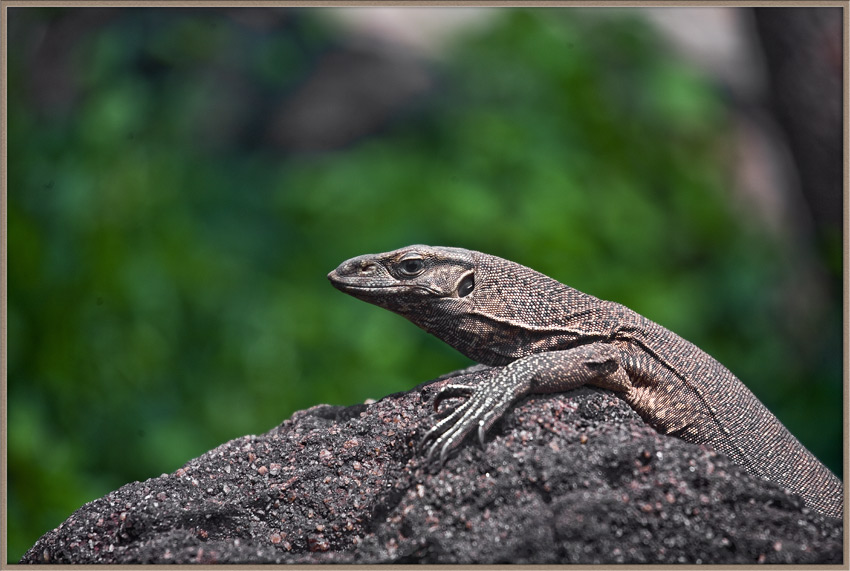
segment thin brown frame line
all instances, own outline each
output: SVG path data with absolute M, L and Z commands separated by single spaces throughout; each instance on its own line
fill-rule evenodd
M 547 7 L 608 7 L 613 8 L 636 7 L 727 7 L 746 8 L 771 7 L 849 7 L 850 3 L 846 0 L 797 0 L 791 1 L 769 0 L 755 0 L 744 2 L 737 0 L 518 0 L 389 0 L 380 2 L 373 0 L 296 0 L 287 1 L 267 0 L 250 0 L 239 2 L 232 0 L 145 0 L 137 1 L 105 0 L 0 0 L 0 4 L 4 7 L 160 7 L 186 8 L 191 7 L 266 7 L 270 8 L 303 7 L 465 7 L 513 7 L 524 8 Z

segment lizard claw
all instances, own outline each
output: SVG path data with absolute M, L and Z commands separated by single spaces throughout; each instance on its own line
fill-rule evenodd
M 449 445 L 451 441 L 447 441 L 443 446 L 440 452 L 440 465 L 444 465 L 448 456 L 449 449 Z
M 444 422 L 447 419 L 443 419 L 428 430 L 420 441 L 417 449 L 420 454 L 425 450 L 426 446 L 429 446 L 426 458 L 429 462 L 436 444 L 442 441 L 441 433 L 445 432 Z M 429 442 L 433 440 L 433 444 Z
M 439 455 L 439 461 L 440 465 L 444 465 L 446 461 L 450 447 L 450 442 L 443 443 L 443 437 L 438 437 L 431 445 L 426 456 L 426 464 L 430 464 L 434 456 L 438 449 L 440 450 Z
M 442 400 L 451 397 L 469 395 L 468 399 L 435 424 L 423 437 L 419 445 L 420 451 L 427 446 L 426 463 L 430 463 L 439 450 L 440 463 L 444 464 L 451 451 L 459 446 L 469 433 L 476 429 L 479 441 L 484 449 L 486 433 L 489 429 L 504 413 L 520 394 L 524 394 L 528 388 L 521 384 L 517 390 L 515 378 L 507 377 L 496 377 L 496 383 L 471 387 L 463 385 L 447 385 L 435 396 L 435 409 Z
M 443 387 L 437 394 L 434 399 L 433 407 L 435 412 L 438 410 L 438 407 L 441 402 L 446 399 L 460 396 L 468 396 L 473 393 L 474 389 L 475 388 L 463 385 L 450 384 Z
M 432 460 L 433 456 L 434 453 L 440 441 L 439 437 L 429 448 L 426 457 L 426 464 L 430 464 Z M 424 445 L 424 438 L 422 444 Z

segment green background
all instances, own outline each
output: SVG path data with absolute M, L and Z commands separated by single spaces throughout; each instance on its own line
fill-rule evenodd
M 33 92 L 32 67 L 13 43 L 29 41 L 28 30 L 63 26 L 75 10 L 10 9 L 8 100 L 8 382 L 8 561 L 12 561 L 78 507 L 128 482 L 160 475 L 234 437 L 265 432 L 298 410 L 321 403 L 350 404 L 396 392 L 470 363 L 405 320 L 336 292 L 324 276 L 345 258 L 420 243 L 468 247 L 515 260 L 589 293 L 626 304 L 699 345 L 736 373 L 806 446 L 838 472 L 841 464 L 841 240 L 803 260 L 734 198 L 734 127 L 727 100 L 716 86 L 682 61 L 636 15 L 567 10 L 503 10 L 493 24 L 453 45 L 444 61 L 429 68 L 433 88 L 397 110 L 379 130 L 325 153 L 283 149 L 251 131 L 235 137 L 231 109 L 251 110 L 234 85 L 282 102 L 299 91 L 325 55 L 347 48 L 314 11 L 287 11 L 275 26 L 251 27 L 230 10 L 122 9 L 65 48 L 76 91 L 61 105 L 47 108 Z M 801 267 L 813 267 L 828 285 L 818 302 L 789 313 Z

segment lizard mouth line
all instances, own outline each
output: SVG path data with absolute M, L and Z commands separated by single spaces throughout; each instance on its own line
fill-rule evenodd
M 417 284 L 408 284 L 374 285 L 366 286 L 349 283 L 342 281 L 331 280 L 332 285 L 345 292 L 355 292 L 365 294 L 373 293 L 374 295 L 382 294 L 387 291 L 398 290 L 396 291 L 413 290 L 420 290 L 431 294 L 438 297 L 444 297 L 441 293 L 429 287 Z

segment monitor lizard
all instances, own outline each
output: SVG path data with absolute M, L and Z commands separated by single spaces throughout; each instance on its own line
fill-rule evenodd
M 486 431 L 522 396 L 534 393 L 562 392 L 588 384 L 614 391 L 657 431 L 710 447 L 725 454 L 749 472 L 799 494 L 810 509 L 831 517 L 843 517 L 844 484 L 808 451 L 738 378 L 702 350 L 674 333 L 622 305 L 588 295 L 522 265 L 495 256 L 459 248 L 414 245 L 390 252 L 359 256 L 346 261 L 327 276 L 336 288 L 357 298 L 395 312 L 481 364 L 503 367 L 496 376 L 474 387 L 448 383 L 437 395 L 434 406 L 446 398 L 464 396 L 468 399 L 426 433 L 421 443 L 428 446 L 429 460 L 438 450 L 441 463 L 475 428 L 483 445 Z

